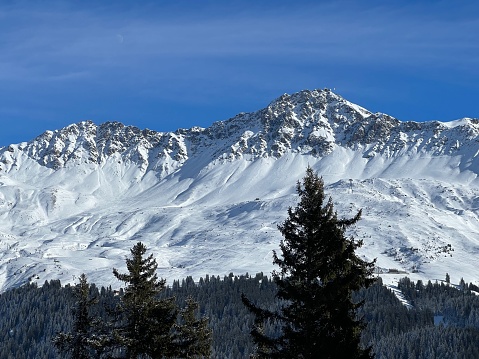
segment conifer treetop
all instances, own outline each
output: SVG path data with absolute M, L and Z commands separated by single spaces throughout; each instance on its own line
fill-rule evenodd
M 113 273 L 117 279 L 126 283 L 125 296 L 130 292 L 136 292 L 140 290 L 143 292 L 150 292 L 150 294 L 158 293 L 164 288 L 166 281 L 165 279 L 158 279 L 156 272 L 158 266 L 156 260 L 152 254 L 145 258 L 144 257 L 147 250 L 146 246 L 141 242 L 139 242 L 130 249 L 131 257 L 126 259 L 126 264 L 128 273 L 119 273 L 116 268 L 113 269 Z

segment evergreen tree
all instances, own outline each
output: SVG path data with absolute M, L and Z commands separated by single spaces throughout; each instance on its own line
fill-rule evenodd
M 180 311 L 180 324 L 175 324 L 175 337 L 174 341 L 178 357 L 183 358 L 209 358 L 211 354 L 211 345 L 212 333 L 208 326 L 208 318 L 204 317 L 197 320 L 196 313 L 199 307 L 198 303 L 191 297 L 186 298 L 186 307 Z
M 479 358 L 479 296 L 472 292 L 470 283 L 465 291 L 452 286 L 430 283 L 414 282 L 407 278 L 400 280 L 398 286 L 408 301 L 416 303 L 413 308 L 408 308 L 400 302 L 394 294 L 382 284 L 380 277 L 373 286 L 355 292 L 352 297 L 356 303 L 364 299 L 364 304 L 357 312 L 369 323 L 362 333 L 362 343 L 367 346 L 373 344 L 376 359 L 409 358 L 423 359 L 432 358 Z M 58 280 L 52 280 L 39 287 L 32 283 L 3 292 L 0 297 L 0 358 L 23 359 L 52 358 L 71 358 L 71 352 L 55 355 L 56 350 L 52 340 L 58 331 L 71 332 L 74 325 L 74 317 L 69 315 L 76 306 L 75 292 L 76 286 L 62 286 Z M 254 276 L 239 276 L 229 277 L 209 276 L 198 283 L 191 282 L 189 278 L 183 281 L 177 281 L 160 293 L 160 297 L 175 296 L 178 303 L 184 303 L 189 295 L 199 302 L 201 309 L 209 315 L 209 325 L 213 331 L 214 341 L 211 350 L 211 359 L 226 359 L 249 358 L 254 349 L 252 339 L 245 329 L 254 325 L 254 317 L 242 303 L 239 293 L 243 292 L 254 302 L 260 301 L 264 306 L 272 310 L 281 304 L 275 298 L 277 285 L 261 273 Z M 90 283 L 90 297 L 95 296 L 100 300 L 89 309 L 89 316 L 107 321 L 109 317 L 106 308 L 114 308 L 123 294 L 115 295 L 111 288 L 97 288 Z M 101 352 L 92 358 L 108 359 L 125 353 L 113 352 Z M 447 325 L 436 327 L 433 319 L 435 313 L 441 313 Z M 272 327 L 271 323 L 266 323 L 263 330 L 271 336 L 279 327 Z M 177 355 L 184 358 L 187 354 Z
M 99 337 L 94 334 L 95 326 L 95 320 L 89 314 L 90 307 L 97 302 L 97 297 L 90 298 L 89 292 L 90 286 L 87 281 L 86 275 L 82 274 L 79 279 L 79 284 L 75 287 L 76 306 L 73 311 L 75 319 L 72 332 L 68 333 L 59 333 L 53 340 L 55 345 L 60 352 L 67 353 L 71 353 L 71 359 L 89 359 L 100 345 Z
M 211 332 L 207 326 L 208 322 L 206 318 L 196 319 L 196 311 L 199 305 L 192 298 L 186 299 L 186 308 L 179 311 L 174 297 L 160 297 L 160 293 L 165 290 L 165 279 L 158 279 L 156 274 L 157 264 L 152 254 L 145 258 L 147 249 L 140 241 L 131 250 L 131 257 L 126 260 L 128 273 L 120 274 L 115 268 L 113 272 L 116 277 L 127 284 L 120 302 L 119 313 L 123 320 L 122 324 L 114 330 L 113 341 L 117 343 L 124 349 L 126 358 L 175 358 L 179 357 L 194 358 L 209 356 L 211 345 Z M 195 283 L 191 280 L 193 289 Z
M 362 349 L 360 345 L 360 336 L 364 325 L 355 313 L 363 303 L 353 303 L 351 293 L 374 283 L 372 277 L 374 262 L 367 262 L 355 255 L 355 250 L 361 246 L 362 242 L 346 237 L 345 230 L 360 219 L 361 210 L 351 219 L 338 219 L 331 198 L 325 199 L 323 180 L 308 167 L 302 184 L 298 181 L 297 192 L 300 198 L 298 205 L 288 210 L 288 218 L 278 227 L 284 238 L 280 243 L 281 255 L 273 254 L 273 261 L 281 270 L 273 272 L 273 277 L 278 287 L 277 297 L 282 305 L 278 311 L 263 310 L 243 296 L 243 302 L 257 318 L 251 333 L 257 347 L 256 358 L 368 358 L 372 356 L 370 348 Z M 265 334 L 263 322 L 276 321 L 281 325 L 281 333 L 277 336 Z
M 131 258 L 126 259 L 128 273 L 122 274 L 115 269 L 113 271 L 115 277 L 127 284 L 119 308 L 124 317 L 124 324 L 114 330 L 114 340 L 125 350 L 126 358 L 131 359 L 150 357 L 158 358 L 173 356 L 170 332 L 176 320 L 177 314 L 177 308 L 173 298 L 159 299 L 158 295 L 165 287 L 165 280 L 156 278 L 157 263 L 152 254 L 145 258 L 147 248 L 139 241 L 131 250 Z

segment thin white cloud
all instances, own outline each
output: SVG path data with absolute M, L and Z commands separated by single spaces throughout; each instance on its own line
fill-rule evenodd
M 230 14 L 225 17 L 215 14 L 211 16 L 187 16 L 179 19 L 162 17 L 143 19 L 137 17 L 130 19 L 111 13 L 69 12 L 65 10 L 28 12 L 28 9 L 16 10 L 12 16 L 24 17 L 21 28 L 16 29 L 13 25 L 0 48 L 0 63 L 27 70 L 32 74 L 61 77 L 61 72 L 74 73 L 89 71 L 115 71 L 116 67 L 126 68 L 134 72 L 145 72 L 145 65 L 153 66 L 152 70 L 161 71 L 161 67 L 178 60 L 187 62 L 204 61 L 200 66 L 209 67 L 206 60 L 261 61 L 298 63 L 315 62 L 319 64 L 339 61 L 343 63 L 393 66 L 412 65 L 419 66 L 439 64 L 444 65 L 473 65 L 479 54 L 476 36 L 479 31 L 479 22 L 475 19 L 464 21 L 459 19 L 451 20 L 442 16 L 435 18 L 412 12 L 418 9 L 377 7 L 362 9 L 347 7 L 310 5 L 303 8 L 271 12 Z M 12 72 L 23 76 L 22 70 Z

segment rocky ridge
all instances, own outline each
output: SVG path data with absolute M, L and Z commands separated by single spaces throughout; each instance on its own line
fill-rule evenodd
M 479 130 L 479 119 L 462 119 L 454 125 L 438 122 L 403 122 L 382 113 L 372 113 L 327 90 L 306 90 L 290 95 L 286 94 L 273 101 L 264 109 L 251 113 L 241 113 L 229 120 L 216 122 L 209 128 L 180 129 L 174 132 L 160 132 L 129 126 L 116 122 L 108 122 L 97 126 L 92 121 L 84 121 L 58 130 L 46 132 L 29 142 L 3 148 L 0 152 L 4 169 L 8 170 L 13 161 L 11 153 L 21 151 L 42 165 L 55 170 L 60 168 L 88 163 L 100 165 L 113 156 L 120 156 L 124 161 L 136 163 L 143 171 L 154 170 L 162 177 L 172 172 L 190 158 L 207 155 L 210 160 L 231 160 L 239 158 L 280 157 L 289 151 L 320 157 L 330 154 L 336 145 L 361 151 L 366 158 L 380 154 L 389 157 L 406 154 L 427 153 L 434 155 L 452 155 L 460 152 L 463 146 L 476 146 Z

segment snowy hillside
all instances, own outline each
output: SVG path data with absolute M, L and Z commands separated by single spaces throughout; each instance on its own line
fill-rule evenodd
M 160 275 L 171 280 L 191 275 L 195 278 L 209 274 L 270 272 L 273 268 L 271 251 L 278 248 L 280 235 L 275 226 L 286 218 L 287 207 L 296 204 L 295 184 L 304 174 L 308 164 L 322 175 L 341 216 L 351 216 L 361 207 L 364 215 L 352 234 L 365 241 L 361 253 L 369 259 L 375 258 L 382 271 L 393 269 L 409 272 L 413 278 L 443 279 L 447 271 L 455 283 L 462 277 L 468 282 L 479 283 L 479 267 L 475 265 L 479 250 L 479 162 L 479 119 L 464 119 L 452 122 L 402 122 L 383 114 L 375 114 L 349 102 L 327 89 L 282 96 L 260 111 L 240 114 L 226 121 L 217 122 L 208 128 L 181 129 L 171 133 L 160 133 L 111 122 L 99 125 L 86 121 L 55 131 L 48 131 L 29 142 L 11 145 L 0 150 L 0 285 L 3 290 L 26 282 L 60 278 L 64 282 L 73 282 L 83 271 L 96 284 L 120 286 L 111 274 L 113 266 L 124 271 L 124 259 L 137 241 L 144 241 L 155 255 L 160 267 Z M 389 279 L 395 274 L 383 274 Z

